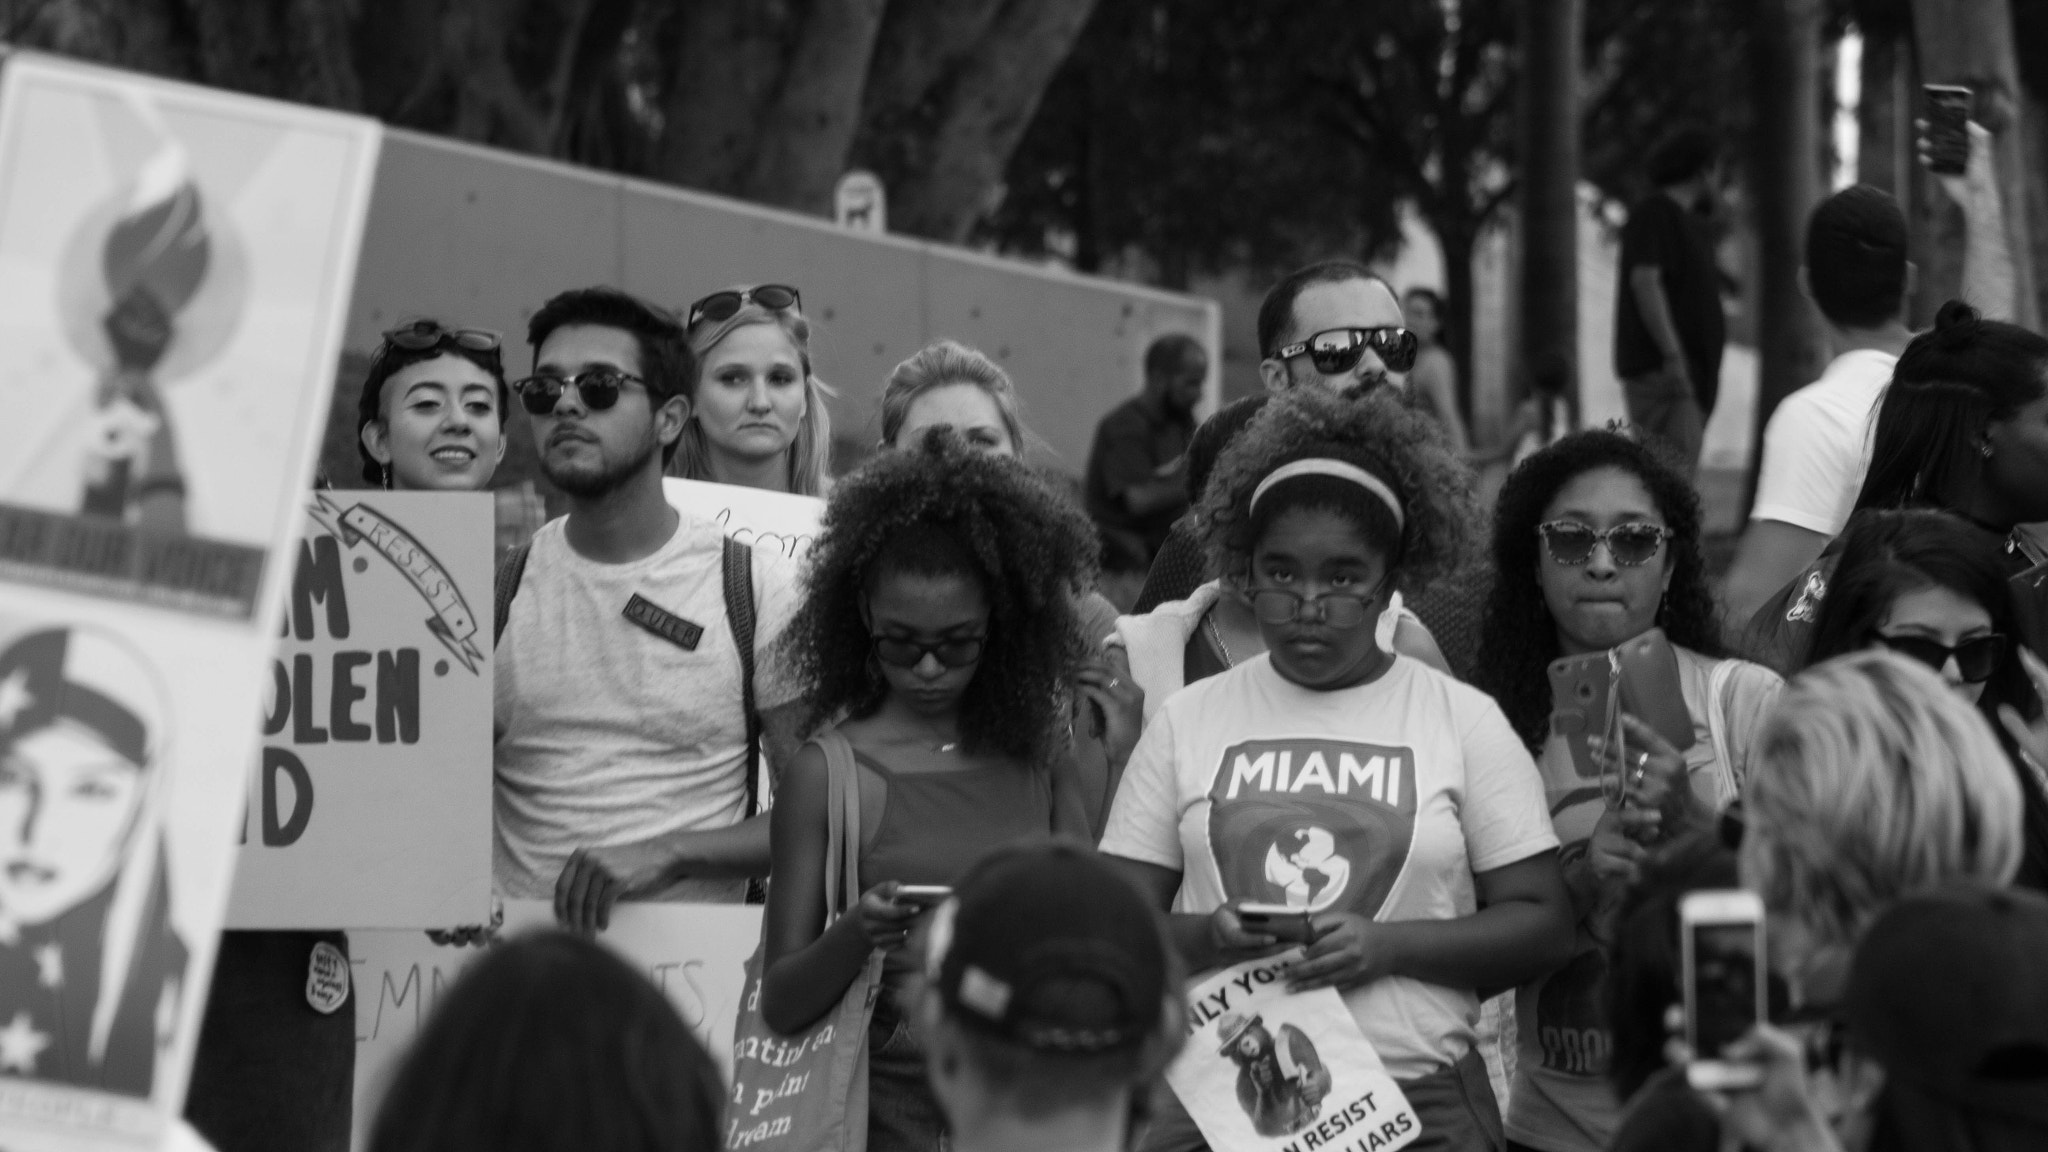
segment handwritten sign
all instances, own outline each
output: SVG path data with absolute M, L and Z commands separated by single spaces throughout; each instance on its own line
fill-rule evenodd
M 826 503 L 819 498 L 670 477 L 663 480 L 667 501 L 684 514 L 713 522 L 740 543 L 798 558 L 808 551 L 817 534 Z
M 15 52 L 0 65 L 0 410 L 0 647 L 0 854 L 10 865 L 0 877 L 0 1146 L 12 1151 L 160 1148 L 175 1132 L 232 878 L 232 848 L 263 695 L 336 358 L 380 136 L 375 122 Z
M 492 683 L 487 625 L 492 602 L 494 507 L 489 493 L 316 493 L 298 549 L 283 632 L 262 717 L 263 749 L 250 783 L 228 926 L 238 928 L 445 928 L 488 921 L 490 908 Z
M 1336 991 L 1328 988 L 1289 994 L 1284 973 L 1303 953 L 1297 949 L 1236 965 L 1194 983 L 1188 990 L 1189 1042 L 1167 1071 L 1167 1081 L 1216 1152 L 1391 1152 L 1413 1142 L 1422 1132 L 1417 1116 Z
M 622 953 L 662 989 L 729 1078 L 735 1020 L 743 987 L 743 967 L 760 939 L 760 906 L 650 903 L 619 903 L 602 940 Z M 446 988 L 482 951 L 476 948 L 438 947 L 421 932 L 351 932 L 357 1038 L 355 1129 L 359 1149 L 391 1073 Z M 512 901 L 505 904 L 505 933 L 554 924 L 551 904 L 543 901 Z

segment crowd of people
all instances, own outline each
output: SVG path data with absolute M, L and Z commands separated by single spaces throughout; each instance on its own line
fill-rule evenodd
M 2045 559 L 2030 524 L 2048 519 L 2048 339 L 1955 301 L 1919 335 L 1902 322 L 1912 277 L 1898 204 L 1869 187 L 1838 192 L 1813 214 L 1805 275 L 1841 356 L 1770 423 L 1755 518 L 1725 588 L 1709 581 L 1694 467 L 1720 348 L 1694 347 L 1698 276 L 1685 214 L 1713 187 L 1711 150 L 1682 138 L 1657 161 L 1665 210 L 1631 223 L 1624 381 L 1638 425 L 1580 429 L 1564 365 L 1538 366 L 1505 450 L 1472 448 L 1441 360 L 1442 304 L 1339 259 L 1278 282 L 1257 316 L 1263 392 L 1196 421 L 1208 354 L 1184 335 L 1151 345 L 1143 392 L 1108 418 L 1079 501 L 1027 465 L 1017 383 L 984 354 L 943 340 L 904 360 L 887 381 L 878 451 L 847 475 L 829 478 L 830 390 L 816 374 L 799 290 L 769 283 L 717 291 L 677 313 L 603 286 L 555 295 L 530 320 L 531 372 L 509 381 L 497 334 L 424 320 L 388 332 L 362 388 L 364 482 L 389 489 L 481 490 L 502 457 L 515 397 L 566 512 L 500 561 L 496 604 L 495 885 L 502 897 L 552 899 L 562 930 L 496 943 L 443 1001 L 367 1124 L 370 1148 L 708 1149 L 725 1144 L 719 1073 L 658 991 L 592 942 L 621 899 L 740 903 L 765 884 L 761 1017 L 780 1034 L 810 1029 L 879 966 L 864 1059 L 865 1145 L 873 1151 L 1204 1148 L 1206 1142 L 1159 1076 L 1185 1036 L 1184 979 L 1300 944 L 1289 987 L 1335 990 L 1421 1123 L 1414 1149 L 1992 1149 L 2048 1146 L 2048 1005 L 2035 965 L 2048 940 L 2048 608 L 2019 576 Z M 221 1149 L 346 1146 L 352 1036 L 296 992 L 309 948 L 347 949 L 340 933 L 228 933 L 188 1112 Z M 1726 1055 L 1758 1070 L 1750 1086 L 1695 1088 L 1686 1080 L 1678 909 L 1686 893 L 1742 887 L 1764 904 L 1772 1013 Z M 826 498 L 821 530 L 803 562 L 741 546 L 665 498 L 664 474 Z M 855 764 L 857 902 L 831 915 L 835 756 Z M 1112 534 L 1152 559 L 1136 612 L 1121 615 L 1096 590 Z M 1306 918 L 1303 940 L 1277 937 L 1245 905 L 1283 905 Z M 1564 684 L 1605 685 L 1605 713 L 1564 698 Z M 1473 468 L 1511 465 L 1489 510 Z

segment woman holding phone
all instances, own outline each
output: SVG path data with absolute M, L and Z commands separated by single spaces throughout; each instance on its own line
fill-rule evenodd
M 860 903 L 827 927 L 823 885 L 828 847 L 829 770 L 819 743 L 806 744 L 782 776 L 773 813 L 773 877 L 766 913 L 761 1013 L 770 1026 L 785 1033 L 804 1028 L 836 1005 L 877 948 L 886 951 L 870 1035 L 868 1150 L 922 1152 L 943 1146 L 944 1122 L 924 1077 L 922 1047 L 909 1026 L 918 961 L 907 941 L 929 907 L 987 850 L 1006 841 L 1055 833 L 1088 835 L 1080 800 L 1057 786 L 1052 764 L 1063 746 L 1069 691 L 1086 646 L 1074 610 L 1077 591 L 1093 577 L 1094 536 L 1082 513 L 1014 461 L 970 450 L 951 432 L 932 432 L 917 444 L 877 456 L 836 486 L 806 571 L 806 603 L 788 629 L 788 654 L 811 707 L 806 729 L 829 725 L 852 746 L 861 791 Z
M 1335 988 L 1419 1115 L 1423 1149 L 1496 1149 L 1500 1116 L 1475 1039 L 1479 990 L 1510 986 L 1554 967 L 1567 955 L 1571 919 L 1539 782 L 1527 754 L 1491 699 L 1442 673 L 1382 647 L 1377 624 L 1392 594 L 1455 570 L 1469 541 L 1466 473 L 1437 437 L 1417 433 L 1422 417 L 1389 395 L 1350 400 L 1307 388 L 1273 400 L 1221 456 L 1198 516 L 1219 569 L 1243 584 L 1260 625 L 1267 651 L 1173 695 L 1148 723 L 1113 805 L 1102 851 L 1121 858 L 1161 911 L 1172 909 L 1173 940 L 1194 971 L 1209 971 L 1275 949 L 1278 935 L 1251 929 L 1240 913 L 1246 904 L 1281 904 L 1308 915 L 1306 956 L 1291 972 L 1294 989 Z M 1200 1138 L 1168 1112 L 1147 1147 L 1194 1147 Z
M 1517 993 L 1519 1055 L 1507 1129 L 1512 1145 L 1550 1152 L 1603 1150 L 1621 1112 L 1605 1074 L 1612 1036 L 1605 1015 L 1607 932 L 1610 914 L 1650 848 L 1736 801 L 1753 757 L 1751 735 L 1769 711 L 1783 683 L 1767 668 L 1723 656 L 1700 553 L 1700 501 L 1686 480 L 1650 448 L 1627 435 L 1596 429 L 1572 434 L 1527 458 L 1506 480 L 1496 512 L 1492 550 L 1496 576 L 1483 630 L 1476 682 L 1497 700 L 1522 741 L 1537 757 L 1577 925 L 1575 954 L 1563 968 L 1527 983 Z M 1662 701 L 1670 715 L 1680 706 L 1692 724 L 1683 750 L 1641 718 L 1620 713 L 1621 748 L 1597 730 L 1586 742 L 1595 763 L 1576 763 L 1567 736 L 1552 732 L 1551 662 L 1561 657 L 1603 653 L 1643 636 L 1660 627 L 1676 664 L 1680 701 Z

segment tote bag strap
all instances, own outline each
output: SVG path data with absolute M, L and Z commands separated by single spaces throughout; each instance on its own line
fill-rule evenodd
M 829 729 L 814 738 L 826 758 L 829 782 L 827 803 L 828 833 L 825 884 L 827 923 L 855 905 L 860 898 L 859 869 L 861 823 L 859 779 L 851 745 L 840 731 Z
M 1741 785 L 1729 753 L 1726 714 L 1726 691 L 1733 677 L 1735 661 L 1723 658 L 1715 663 L 1708 679 L 1708 702 L 1707 715 L 1711 747 L 1716 761 L 1717 798 L 1719 807 L 1725 809 L 1740 797 Z

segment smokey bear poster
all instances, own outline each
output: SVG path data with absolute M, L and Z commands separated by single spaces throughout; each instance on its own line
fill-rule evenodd
M 1388 1152 L 1413 1142 L 1422 1132 L 1415 1114 L 1334 989 L 1291 994 L 1286 990 L 1286 968 L 1301 957 L 1300 948 L 1219 971 L 1189 985 L 1189 1041 L 1167 1073 L 1168 1081 L 1212 1148 L 1225 1152 Z
M 493 500 L 485 493 L 316 493 L 294 561 L 282 632 L 261 716 L 262 751 L 249 780 L 229 925 L 238 928 L 446 928 L 490 920 L 492 676 L 488 627 L 492 602 Z

